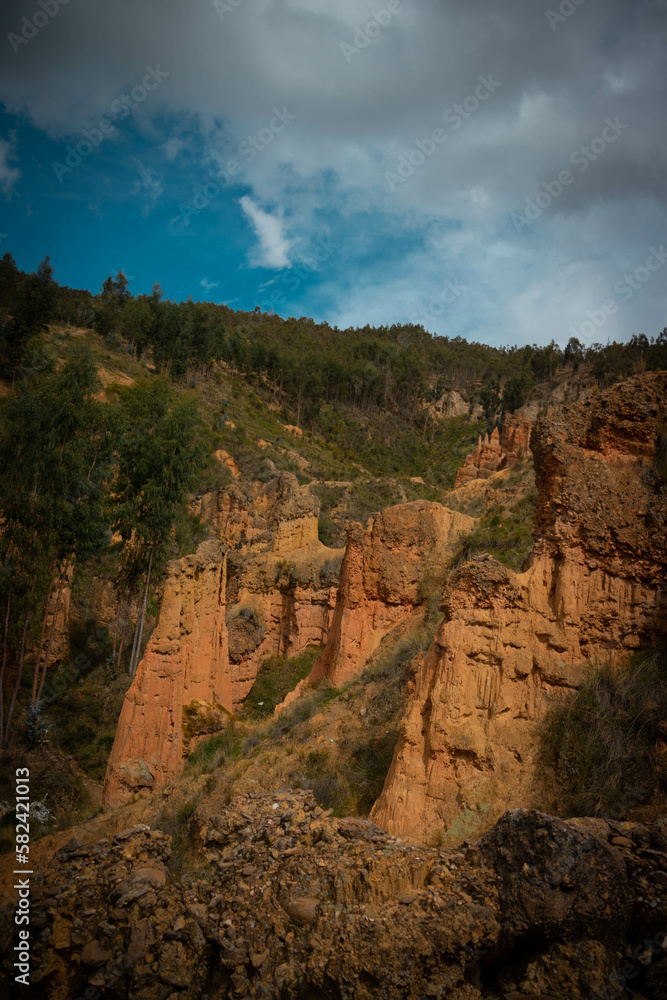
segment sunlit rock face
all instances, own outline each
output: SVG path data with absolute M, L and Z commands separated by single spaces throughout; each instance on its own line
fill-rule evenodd
M 579 685 L 590 662 L 616 662 L 667 633 L 665 574 L 667 566 L 667 491 L 655 467 L 656 435 L 664 428 L 667 373 L 643 374 L 538 421 L 531 436 L 538 491 L 535 549 L 532 566 L 518 575 L 488 557 L 465 564 L 449 580 L 442 600 L 445 616 L 429 650 L 414 661 L 413 687 L 402 723 L 400 739 L 384 789 L 372 812 L 374 820 L 392 833 L 421 840 L 425 830 L 444 832 L 452 840 L 468 838 L 482 830 L 509 806 L 530 804 L 533 793 L 537 728 L 551 696 Z

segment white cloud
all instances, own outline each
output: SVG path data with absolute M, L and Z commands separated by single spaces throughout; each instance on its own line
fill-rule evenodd
M 11 165 L 9 161 L 15 158 L 15 137 L 12 135 L 9 140 L 0 139 L 0 187 L 5 195 L 9 195 L 21 175 L 20 170 L 16 167 Z
M 207 277 L 205 277 L 201 280 L 200 284 L 207 292 L 215 288 L 219 287 L 219 282 L 213 282 L 209 281 Z
M 247 194 L 241 198 L 239 203 L 252 224 L 259 242 L 259 247 L 253 252 L 250 262 L 251 266 L 275 269 L 281 269 L 291 266 L 288 254 L 290 245 L 283 231 L 284 222 L 281 216 L 272 215 L 259 207 Z
M 139 176 L 135 179 L 132 189 L 132 194 L 144 194 L 146 199 L 142 209 L 142 216 L 147 217 L 154 209 L 160 196 L 163 192 L 162 176 L 144 165 L 142 161 L 133 157 L 132 160 L 135 164 L 137 168 Z
M 96 124 L 119 94 L 140 82 L 146 64 L 158 64 L 170 77 L 133 112 L 132 127 L 150 137 L 158 153 L 188 176 L 188 192 L 204 182 L 210 164 L 239 159 L 247 194 L 241 205 L 260 242 L 249 263 L 277 269 L 296 266 L 314 239 L 331 225 L 342 249 L 322 266 L 318 281 L 327 319 L 362 324 L 377 317 L 392 323 L 440 294 L 442 275 L 459 274 L 471 290 L 451 309 L 453 332 L 490 338 L 547 340 L 597 306 L 598 296 L 657 239 L 667 223 L 667 131 L 662 126 L 667 67 L 664 57 L 666 27 L 654 0 L 612 0 L 582 7 L 557 33 L 550 30 L 541 6 L 484 0 L 448 0 L 448 4 L 406 3 L 381 36 L 347 63 L 340 48 L 379 6 L 371 0 L 245 0 L 221 23 L 210 1 L 195 9 L 176 0 L 68 5 L 15 59 L 0 68 L 0 101 L 60 138 Z M 573 151 L 598 137 L 607 117 L 619 116 L 631 126 L 528 229 L 517 235 L 507 219 L 567 167 Z M 401 156 L 443 124 L 442 113 L 474 92 L 479 77 L 491 75 L 502 84 L 393 195 L 383 179 Z M 604 335 L 623 336 L 631 323 L 652 333 L 659 310 L 658 282 L 653 282 L 605 327 Z M 238 155 L 239 144 L 267 129 L 276 105 L 298 116 L 250 161 Z M 24 12 L 21 0 L 7 0 L 3 14 L 7 31 L 15 30 Z M 386 234 L 391 234 L 392 254 L 402 253 L 404 280 L 384 262 Z M 430 246 L 432 229 L 459 235 Z M 553 264 L 564 253 L 573 264 L 565 274 Z M 160 196 L 154 179 L 146 209 Z M 449 333 L 444 317 L 432 327 Z M 281 205 L 281 214 L 258 207 Z

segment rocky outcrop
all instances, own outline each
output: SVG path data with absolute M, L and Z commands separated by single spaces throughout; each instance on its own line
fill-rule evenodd
M 173 779 L 181 770 L 183 756 L 192 737 L 211 730 L 212 719 L 218 718 L 216 729 L 221 727 L 221 715 L 233 708 L 232 682 L 229 667 L 225 618 L 225 553 L 220 541 L 211 540 L 201 544 L 196 554 L 169 563 L 158 622 L 132 684 L 126 694 L 108 766 L 103 793 L 103 805 L 117 805 L 141 789 L 154 789 Z
M 665 420 L 667 373 L 641 375 L 537 423 L 532 438 L 538 493 L 535 551 L 532 566 L 519 576 L 488 557 L 462 566 L 449 580 L 443 599 L 444 619 L 429 650 L 415 660 L 413 685 L 391 770 L 371 816 L 390 832 L 417 839 L 428 828 L 454 840 L 471 836 L 499 816 L 508 806 L 533 802 L 536 727 L 551 697 L 580 683 L 589 661 L 614 662 L 667 633 L 665 578 L 667 567 L 667 491 L 652 469 L 657 424 Z
M 200 509 L 221 538 L 203 543 L 195 555 L 170 563 L 162 594 L 158 622 L 124 702 L 106 775 L 103 805 L 117 805 L 137 791 L 153 790 L 179 775 L 185 757 L 202 737 L 225 727 L 227 714 L 237 710 L 253 685 L 261 662 L 270 655 L 292 656 L 311 646 L 324 646 L 333 614 L 341 551 L 329 549 L 317 540 L 319 501 L 289 473 L 242 488 L 238 485 L 200 497 Z
M 404 845 L 365 820 L 332 819 L 317 806 L 310 792 L 284 791 L 246 795 L 212 817 L 196 812 L 189 831 L 200 848 L 196 863 L 208 867 L 205 880 L 172 874 L 170 836 L 140 823 L 113 838 L 88 844 L 74 838 L 31 878 L 30 986 L 21 987 L 27 999 L 55 1000 L 93 990 L 118 1000 L 199 1000 L 203 997 L 261 997 L 270 1000 L 342 996 L 355 1000 L 418 1000 L 441 997 L 459 1000 L 551 998 L 623 1000 L 627 980 L 645 996 L 664 996 L 667 989 L 667 961 L 661 946 L 667 914 L 662 863 L 667 847 L 666 826 L 558 820 L 539 812 L 509 811 L 482 840 L 459 851 Z M 7 982 L 15 976 L 14 902 L 0 912 L 0 953 Z
M 338 687 L 360 673 L 385 636 L 398 626 L 423 613 L 424 593 L 432 581 L 443 577 L 457 541 L 475 525 L 473 518 L 428 501 L 417 501 L 392 507 L 372 516 L 366 529 L 356 522 L 347 526 L 348 543 L 345 551 L 333 619 L 326 647 L 313 669 L 309 683 L 324 678 Z
M 501 432 L 496 426 L 491 433 L 479 438 L 477 450 L 466 457 L 464 466 L 457 470 L 454 486 L 455 490 L 474 479 L 487 479 L 496 473 L 517 462 L 519 458 L 530 457 L 530 437 L 533 424 L 528 412 L 520 410 L 512 414 L 506 414 Z
M 208 495 L 202 499 L 202 512 L 229 548 L 227 589 L 229 646 L 232 675 L 234 706 L 240 705 L 254 683 L 259 665 L 268 656 L 293 656 L 310 647 L 325 645 L 333 616 L 342 550 L 325 547 L 318 539 L 319 500 L 290 473 L 284 473 L 266 482 L 234 487 L 216 495 Z

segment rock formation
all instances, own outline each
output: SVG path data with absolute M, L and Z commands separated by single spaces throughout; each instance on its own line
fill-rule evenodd
M 221 727 L 221 715 L 233 707 L 231 674 L 229 669 L 225 617 L 225 560 L 223 547 L 218 540 L 202 543 L 195 554 L 169 563 L 158 622 L 132 684 L 126 694 L 108 766 L 103 793 L 103 805 L 117 805 L 139 789 L 159 787 L 179 773 L 188 737 Z
M 520 410 L 513 414 L 506 414 L 501 432 L 497 427 L 491 433 L 479 438 L 477 450 L 466 456 L 464 466 L 457 470 L 454 487 L 456 489 L 474 479 L 486 479 L 516 462 L 519 457 L 530 457 L 530 438 L 532 422 L 527 412 Z
M 327 643 L 310 676 L 286 701 L 285 706 L 310 683 L 324 678 L 335 686 L 340 686 L 361 672 L 383 639 L 398 626 L 423 615 L 424 589 L 432 578 L 443 577 L 459 536 L 471 530 L 475 523 L 473 518 L 428 501 L 417 501 L 392 507 L 370 517 L 367 529 L 354 521 L 346 526 L 348 541 L 342 565 L 335 609 Z
M 596 820 L 561 821 L 535 811 L 510 811 L 477 843 L 459 850 L 406 846 L 365 820 L 332 819 L 317 806 L 310 792 L 283 791 L 245 795 L 213 817 L 195 812 L 190 831 L 201 848 L 196 862 L 209 868 L 206 880 L 170 872 L 171 837 L 140 823 L 112 839 L 86 844 L 74 838 L 58 852 L 47 868 L 31 876 L 31 985 L 21 989 L 28 1000 L 49 1000 L 95 994 L 120 1000 L 196 1000 L 203 997 L 260 997 L 270 1000 L 344 996 L 354 1000 L 419 1000 L 442 997 L 456 1000 L 554 998 L 624 1000 L 626 979 L 646 997 L 667 995 L 667 959 L 661 946 L 667 921 L 663 859 L 667 850 L 667 829 L 661 824 L 643 826 Z M 0 955 L 7 982 L 14 978 L 14 900 L 0 912 Z
M 326 548 L 318 539 L 319 502 L 307 486 L 300 486 L 292 473 L 284 473 L 263 483 L 254 483 L 241 488 L 238 484 L 225 492 L 202 498 L 202 513 L 229 548 L 227 593 L 229 646 L 235 707 L 242 703 L 253 683 L 260 663 L 268 656 L 294 656 L 308 647 L 325 645 L 334 610 L 342 550 Z
M 151 790 L 176 778 L 186 757 L 201 737 L 224 728 L 226 715 L 240 706 L 255 680 L 261 661 L 271 655 L 292 656 L 311 646 L 324 646 L 333 614 L 341 551 L 326 548 L 317 538 L 319 501 L 288 472 L 242 490 L 238 485 L 200 498 L 201 511 L 220 537 L 202 544 L 196 554 L 170 563 L 162 594 L 158 622 L 124 702 L 107 771 L 103 800 L 105 806 L 117 805 L 139 790 Z
M 640 375 L 538 422 L 531 437 L 538 490 L 535 550 L 532 567 L 519 576 L 488 557 L 464 565 L 449 580 L 442 600 L 445 617 L 430 648 L 414 662 L 414 686 L 401 727 L 401 734 L 388 779 L 371 815 L 378 824 L 394 833 L 422 840 L 425 830 L 442 831 L 453 840 L 470 836 L 498 817 L 507 806 L 532 802 L 536 730 L 551 695 L 579 685 L 590 661 L 615 662 L 667 632 L 665 577 L 667 566 L 667 491 L 653 467 L 657 426 L 665 421 L 667 373 Z

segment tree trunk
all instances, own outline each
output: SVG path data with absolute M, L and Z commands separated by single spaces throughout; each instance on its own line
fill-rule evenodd
M 30 608 L 27 608 L 22 638 L 19 661 L 16 680 L 10 703 L 7 720 L 5 728 L 3 746 L 6 747 L 8 743 L 15 705 L 22 675 L 25 653 L 25 649 L 29 622 L 30 614 Z M 34 589 L 34 583 L 31 592 L 31 596 Z
M 145 589 L 142 607 L 141 618 L 141 622 L 138 642 L 135 654 L 135 660 L 131 675 L 132 677 L 136 673 L 136 669 L 138 665 L 141 648 L 146 613 L 152 562 L 154 547 L 151 547 L 148 566 Z
M 45 606 L 39 644 L 37 651 L 37 656 L 34 673 L 31 697 L 31 704 L 35 703 L 37 691 L 37 685 L 39 674 L 41 658 L 45 640 L 48 617 L 48 597 Z
M 66 577 L 64 571 L 60 577 L 58 594 L 49 636 L 49 641 L 45 656 L 37 701 L 41 700 L 44 685 L 49 663 L 53 639 L 57 617 L 59 610 Z
M 35 677 L 33 680 L 33 697 L 31 702 L 34 706 L 35 700 L 41 699 L 45 679 L 49 663 L 54 633 L 62 596 L 65 576 L 62 572 L 59 581 L 58 593 L 49 635 L 48 645 L 45 654 L 44 662 L 41 668 L 42 677 L 39 689 L 39 693 L 35 699 L 34 694 L 36 687 L 35 681 L 40 671 L 40 663 L 38 658 L 35 670 Z
M 10 608 L 10 598 L 8 595 L 7 602 L 7 606 L 5 620 L 4 631 L 3 650 L 2 665 L 0 669 L 0 748 L 3 744 L 4 730 L 4 677 L 7 659 L 8 647 L 8 628 Z
M 118 597 L 116 615 L 114 623 L 113 635 L 112 658 L 112 663 L 115 662 L 118 639 L 119 627 L 120 613 L 122 601 L 122 595 L 119 594 Z
M 121 620 L 120 632 L 118 650 L 118 654 L 116 662 L 117 668 L 120 668 L 125 639 L 131 604 L 130 589 L 126 586 L 123 598 L 123 610 Z
M 128 670 L 129 675 L 133 677 L 133 668 L 137 644 L 137 640 L 139 632 L 140 616 L 138 616 L 135 625 L 134 635 L 133 642 Z

